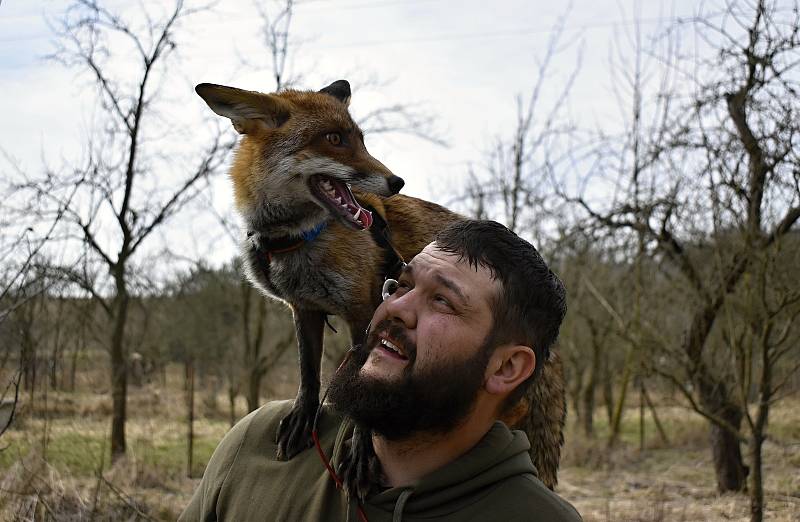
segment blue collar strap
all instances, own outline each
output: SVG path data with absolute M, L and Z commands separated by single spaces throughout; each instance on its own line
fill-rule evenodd
M 306 242 L 310 242 L 316 239 L 327 226 L 327 221 L 322 221 L 324 222 L 319 223 L 316 227 L 311 230 L 302 232 L 301 235 L 302 239 Z
M 323 221 L 311 230 L 303 231 L 299 236 L 287 236 L 275 238 L 264 242 L 260 247 L 266 256 L 268 262 L 271 262 L 273 254 L 280 253 L 286 253 L 297 249 L 307 242 L 311 242 L 317 238 L 327 226 L 327 222 Z

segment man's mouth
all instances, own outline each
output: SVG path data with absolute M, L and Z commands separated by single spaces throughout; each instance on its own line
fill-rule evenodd
M 380 338 L 376 348 L 380 350 L 390 357 L 405 361 L 408 360 L 408 356 L 404 352 L 402 349 L 392 342 L 384 338 Z
M 341 218 L 344 223 L 353 228 L 359 230 L 369 229 L 373 220 L 372 214 L 361 206 L 356 200 L 348 184 L 324 175 L 315 175 L 310 179 L 309 184 L 312 191 L 322 203 L 326 205 L 333 214 Z

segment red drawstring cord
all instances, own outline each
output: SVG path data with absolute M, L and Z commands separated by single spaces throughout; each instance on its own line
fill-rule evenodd
M 324 402 L 327 396 L 328 391 L 327 388 L 318 406 L 314 419 L 312 431 L 312 439 L 322 462 L 330 475 L 336 484 L 337 489 L 343 489 L 343 483 L 336 473 L 321 446 L 318 435 L 317 428 L 317 422 Z M 361 522 L 368 522 L 367 518 L 360 501 L 357 498 L 357 511 Z M 341 367 L 347 362 L 352 352 L 350 349 L 336 371 L 338 372 Z
M 312 438 L 313 440 L 319 455 L 324 465 L 336 484 L 338 490 L 343 488 L 343 484 L 341 480 L 335 472 L 321 447 L 317 432 L 314 429 L 312 432 Z

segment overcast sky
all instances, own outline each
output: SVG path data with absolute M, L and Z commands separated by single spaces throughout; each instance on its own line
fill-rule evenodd
M 561 51 L 554 60 L 542 93 L 543 106 L 548 108 L 564 90 L 570 73 L 579 66 L 569 105 L 563 108 L 563 115 L 586 127 L 618 128 L 621 108 L 612 94 L 609 58 L 615 36 L 626 54 L 634 16 L 638 16 L 644 35 L 652 34 L 669 24 L 671 19 L 693 15 L 697 1 L 574 0 L 570 9 L 563 2 L 450 0 L 302 0 L 297 4 L 290 31 L 298 46 L 293 50 L 290 72 L 303 76 L 299 87 L 317 89 L 338 78 L 350 79 L 353 89 L 352 112 L 358 117 L 379 106 L 406 102 L 436 118 L 440 136 L 450 145 L 443 147 L 403 135 L 366 137 L 369 151 L 407 181 L 404 193 L 448 204 L 471 164 L 479 169 L 494 138 L 513 132 L 517 96 L 529 97 L 537 78 L 538 67 L 559 17 L 566 16 Z M 86 138 L 97 119 L 97 106 L 89 78 L 42 57 L 53 51 L 54 36 L 46 20 L 58 21 L 69 1 L 1 0 L 0 11 L 0 146 L 27 170 L 41 169 L 42 159 L 58 165 L 84 157 Z M 210 82 L 257 90 L 272 89 L 268 57 L 259 35 L 259 19 L 251 1 L 222 0 L 212 13 L 186 18 L 177 34 L 178 54 L 168 86 L 163 87 L 169 101 L 161 121 L 165 129 L 159 143 L 168 151 L 172 135 L 176 147 L 193 147 L 192 136 L 202 132 L 176 132 L 202 123 L 209 110 L 191 89 L 195 83 Z M 198 240 L 187 247 L 187 256 L 211 256 L 218 260 L 233 255 L 233 246 L 221 239 L 208 240 L 190 222 L 184 224 Z M 221 213 L 230 208 L 231 197 L 227 182 L 223 177 L 215 186 L 214 204 Z M 103 3 L 117 9 L 136 9 L 136 2 L 114 0 Z M 383 85 L 360 89 L 369 79 L 379 79 Z M 148 10 L 169 3 L 145 1 Z M 242 57 L 262 68 L 242 66 Z M 117 63 L 123 71 L 126 61 L 122 56 Z

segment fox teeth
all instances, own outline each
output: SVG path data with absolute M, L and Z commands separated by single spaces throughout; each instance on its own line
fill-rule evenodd
M 342 198 L 340 197 L 336 197 L 335 200 L 339 203 L 341 204 L 342 202 Z
M 358 220 L 359 217 L 361 213 L 361 209 L 359 208 L 354 216 L 354 219 Z

